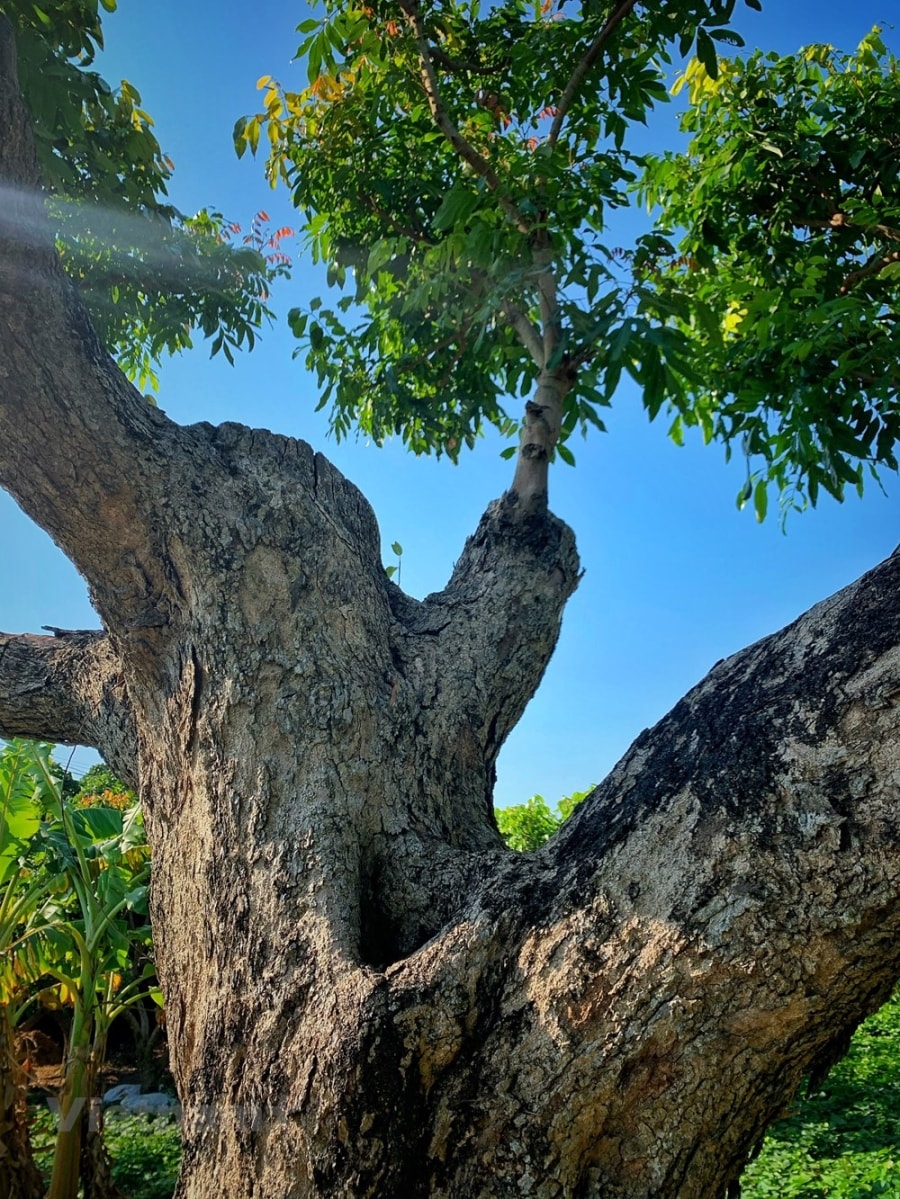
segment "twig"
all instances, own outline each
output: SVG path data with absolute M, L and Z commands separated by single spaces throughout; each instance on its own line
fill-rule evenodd
M 844 229 L 862 233 L 877 234 L 888 240 L 900 242 L 900 229 L 881 224 L 862 224 L 851 221 L 844 213 L 837 211 L 828 220 L 814 219 L 793 222 L 798 227 L 821 229 Z
M 497 64 L 490 66 L 470 60 L 461 60 L 448 55 L 438 47 L 431 45 L 429 49 L 429 54 L 433 62 L 437 63 L 452 73 L 462 73 L 479 75 L 488 77 L 502 75 L 509 65 L 508 60 L 504 60 Z
M 598 58 L 607 41 L 635 6 L 638 0 L 622 0 L 610 15 L 573 71 L 556 106 L 557 110 L 548 137 L 548 144 L 552 147 L 557 143 L 568 111 L 588 73 Z
M 488 160 L 482 155 L 464 138 L 451 119 L 441 98 L 437 77 L 428 41 L 423 28 L 415 0 L 401 0 L 400 6 L 412 31 L 419 55 L 421 78 L 433 120 L 461 159 L 468 164 L 477 175 L 482 178 L 492 191 L 501 193 L 502 183 Z M 512 200 L 498 193 L 498 199 L 504 211 L 519 231 L 527 235 L 532 230 Z
M 435 243 L 421 230 L 414 227 L 405 225 L 390 213 L 379 205 L 377 201 L 367 193 L 360 191 L 360 198 L 370 211 L 391 226 L 398 234 L 418 243 L 431 246 Z
M 847 275 L 840 288 L 840 295 L 846 295 L 859 282 L 865 278 L 878 274 L 886 267 L 895 263 L 900 263 L 900 249 L 884 254 L 878 254 L 869 259 L 863 266 Z
M 892 242 L 900 242 L 900 229 L 881 224 L 859 224 L 849 220 L 844 213 L 837 211 L 828 220 L 812 219 L 794 222 L 796 227 L 814 229 L 843 229 L 855 234 L 855 240 L 864 235 L 876 235 Z M 861 267 L 847 274 L 841 286 L 839 294 L 846 295 L 859 281 L 877 274 L 890 265 L 900 262 L 900 250 L 883 253 L 877 252 Z

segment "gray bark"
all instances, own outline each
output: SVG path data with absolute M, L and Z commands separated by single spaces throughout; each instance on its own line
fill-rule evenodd
M 130 785 L 137 784 L 136 732 L 121 665 L 106 636 L 99 632 L 56 630 L 52 637 L 31 634 L 11 635 L 0 633 L 0 727 L 6 737 L 24 737 L 66 744 L 86 744 L 98 748 L 120 778 Z
M 0 732 L 91 741 L 140 784 L 154 856 L 153 922 L 175 1074 L 185 1111 L 185 1158 L 178 1199 L 403 1196 L 677 1197 L 722 1195 L 806 1069 L 823 1062 L 900 975 L 897 824 L 899 648 L 897 556 L 781 633 L 720 664 L 655 730 L 646 733 L 556 839 L 534 856 L 506 853 L 492 821 L 491 794 L 495 756 L 546 668 L 579 567 L 571 532 L 539 506 L 500 500 L 487 511 L 445 590 L 417 603 L 385 578 L 374 515 L 360 492 L 306 444 L 238 425 L 178 427 L 143 401 L 104 355 L 45 244 L 23 250 L 9 233 L 0 243 L 0 480 L 86 575 L 105 634 L 5 639 L 0 650 Z M 0 171 L 7 181 L 33 186 L 25 117 L 15 91 L 9 28 L 0 18 Z

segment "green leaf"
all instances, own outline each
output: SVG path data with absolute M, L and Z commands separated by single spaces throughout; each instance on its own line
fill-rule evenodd
M 697 58 L 712 80 L 717 80 L 719 75 L 718 59 L 715 44 L 709 34 L 702 28 L 697 29 L 696 49 Z
M 76 811 L 73 816 L 79 835 L 93 841 L 104 841 L 121 835 L 123 828 L 123 816 L 121 811 L 113 808 L 94 806 Z
M 509 848 L 520 852 L 535 851 L 548 840 L 556 831 L 561 821 L 551 810 L 542 796 L 536 794 L 524 804 L 502 809 L 494 809 L 499 831 Z
M 247 118 L 242 117 L 237 120 L 234 125 L 232 135 L 233 142 L 238 158 L 242 158 L 248 146 L 246 131 Z
M 302 338 L 305 332 L 309 317 L 300 310 L 295 308 L 289 311 L 288 316 L 288 321 L 289 327 L 294 336 L 298 338 Z
M 744 39 L 736 32 L 729 30 L 715 30 L 710 35 L 713 40 L 722 42 L 733 47 L 740 48 L 745 45 Z
M 256 154 L 258 147 L 260 132 L 260 121 L 258 117 L 252 117 L 246 121 L 244 128 L 244 140 L 249 147 L 252 154 Z
M 432 221 L 433 228 L 438 231 L 445 231 L 468 219 L 478 204 L 478 196 L 468 189 L 465 183 L 460 182 L 455 185 L 444 197 Z
M 765 480 L 761 479 L 757 483 L 753 493 L 754 509 L 757 522 L 762 523 L 765 519 L 767 513 L 768 501 L 767 489 Z

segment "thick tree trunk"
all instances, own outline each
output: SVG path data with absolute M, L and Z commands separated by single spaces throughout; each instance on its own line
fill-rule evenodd
M 898 556 L 791 627 L 722 664 L 632 751 L 553 842 L 537 855 L 515 856 L 502 848 L 490 809 L 494 759 L 546 666 L 579 571 L 571 533 L 536 503 L 499 500 L 483 518 L 444 591 L 416 603 L 385 578 L 373 513 L 359 492 L 304 443 L 234 425 L 178 427 L 144 403 L 104 356 L 43 242 L 23 251 L 10 226 L 0 246 L 0 481 L 60 543 L 87 577 L 106 635 L 8 639 L 0 649 L 0 731 L 90 741 L 141 787 L 154 854 L 154 927 L 173 1066 L 185 1112 L 185 1157 L 178 1199 L 404 1196 L 697 1197 L 722 1195 L 804 1071 L 823 1062 L 900 975 L 898 829 Z M 28 127 L 16 95 L 8 26 L 0 22 L 0 168 L 29 212 Z

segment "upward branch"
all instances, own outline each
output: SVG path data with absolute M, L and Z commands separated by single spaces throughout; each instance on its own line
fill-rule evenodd
M 457 154 L 498 196 L 498 200 L 503 210 L 517 229 L 524 234 L 529 234 L 531 227 L 512 200 L 502 194 L 502 183 L 489 161 L 463 136 L 450 117 L 442 99 L 430 46 L 420 18 L 418 7 L 414 0 L 401 0 L 401 7 L 414 37 L 417 49 L 423 86 L 432 117 L 437 127 L 444 135 Z
M 573 71 L 556 106 L 557 110 L 548 137 L 548 144 L 552 147 L 557 143 L 568 112 L 590 70 L 596 62 L 609 39 L 621 23 L 636 5 L 637 0 L 621 0 L 602 27 Z
M 0 238 L 0 483 L 71 558 L 88 580 L 94 602 L 109 627 L 117 624 L 142 639 L 150 629 L 165 627 L 178 601 L 167 569 L 158 518 L 171 471 L 179 469 L 178 429 L 132 387 L 100 343 L 78 294 L 64 276 L 55 253 L 53 230 L 45 214 L 29 113 L 19 91 L 14 33 L 9 20 L 0 14 L 0 189 L 3 211 Z
M 537 366 L 543 367 L 545 359 L 544 348 L 540 331 L 524 310 L 511 300 L 504 300 L 502 306 L 503 313 L 515 329 L 520 341 L 527 350 Z

